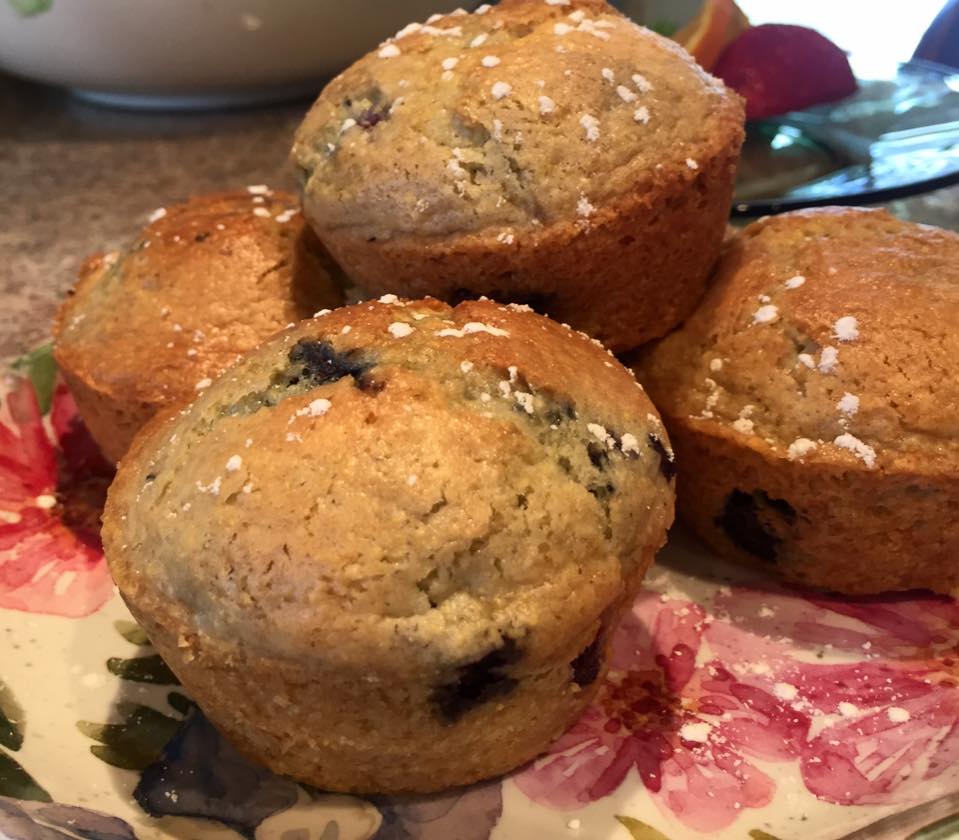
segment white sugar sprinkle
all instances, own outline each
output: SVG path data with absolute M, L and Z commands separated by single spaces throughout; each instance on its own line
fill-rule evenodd
M 853 704 L 847 701 L 841 701 L 837 707 L 839 714 L 845 717 L 854 717 L 859 714 L 859 708 Z
M 195 390 L 203 390 L 207 388 L 212 384 L 212 380 L 209 378 L 205 378 L 198 381 L 195 385 Z
M 283 211 L 273 218 L 279 223 L 287 223 L 300 211 L 296 208 L 290 208 Z
M 533 312 L 534 310 L 529 305 L 516 303 L 508 303 L 506 307 L 513 311 L 520 312 Z
M 485 67 L 490 68 L 498 66 L 501 63 L 499 57 L 492 55 L 485 55 L 481 60 L 481 64 Z
M 703 743 L 707 742 L 711 728 L 710 724 L 706 722 L 688 722 L 681 727 L 678 734 L 684 740 L 691 742 Z
M 624 102 L 630 103 L 636 101 L 637 95 L 628 88 L 623 85 L 618 85 L 616 89 L 617 93 Z
M 403 322 L 394 322 L 389 325 L 388 330 L 394 338 L 401 338 L 409 336 L 414 330 L 412 326 Z
M 851 434 L 847 432 L 835 437 L 834 444 L 853 453 L 862 460 L 870 470 L 875 466 L 876 458 L 876 453 L 873 448 Z
M 585 12 L 582 10 L 577 10 L 572 12 L 567 16 L 572 20 L 578 23 L 582 22 L 585 17 Z
M 394 304 L 398 302 L 398 297 L 394 294 L 385 294 L 378 298 L 378 302 L 386 304 Z
M 798 275 L 798 274 L 786 280 L 784 284 L 787 289 L 795 289 L 801 287 L 806 282 L 806 278 L 802 275 Z
M 814 441 L 807 438 L 800 437 L 794 440 L 788 448 L 788 459 L 791 461 L 801 459 L 817 448 L 818 444 Z
M 263 218 L 270 218 L 271 214 L 270 214 L 269 210 L 263 207 L 255 207 L 252 212 L 255 216 Z
M 574 28 L 568 24 L 561 22 L 559 22 L 554 24 L 553 30 L 555 35 L 559 36 L 563 36 L 574 30 Z
M 613 70 L 609 67 L 605 67 L 601 69 L 601 74 L 603 78 L 612 83 L 615 81 L 615 75 Z
M 490 11 L 492 5 L 485 3 L 479 6 L 472 12 L 476 15 L 483 15 Z
M 632 80 L 637 89 L 643 93 L 650 92 L 653 88 L 652 84 L 642 75 L 638 73 L 632 74 Z
M 577 212 L 580 217 L 588 218 L 595 213 L 595 206 L 591 204 L 585 196 L 581 195 L 577 203 Z
M 460 369 L 464 374 L 468 373 L 473 370 L 474 364 L 469 361 L 465 360 L 460 363 Z
M 594 142 L 600 138 L 599 122 L 595 117 L 589 114 L 581 114 L 579 121 L 585 132 L 585 137 L 587 141 Z
M 574 831 L 579 830 L 581 826 L 581 820 L 577 818 L 569 819 L 566 824 L 568 829 Z
M 699 170 L 699 165 L 697 161 L 691 158 L 687 158 L 685 162 L 687 167 L 692 170 Z
M 514 398 L 519 405 L 525 410 L 527 414 L 534 414 L 534 399 L 531 393 L 517 391 L 514 394 Z
M 462 337 L 469 334 L 484 332 L 494 336 L 503 337 L 509 337 L 509 332 L 505 330 L 479 322 L 469 322 L 460 329 L 446 328 L 438 331 L 436 335 L 440 337 Z
M 348 130 L 356 125 L 356 120 L 352 118 L 346 118 L 342 123 L 340 129 L 340 134 Z
M 216 496 L 218 496 L 222 482 L 222 478 L 218 476 L 209 485 L 204 485 L 198 480 L 195 485 L 198 491 Z
M 483 45 L 486 41 L 488 37 L 488 33 L 481 33 L 474 37 L 471 41 L 469 45 L 472 48 L 477 48 Z
M 827 346 L 822 350 L 818 367 L 819 371 L 826 374 L 832 373 L 835 369 L 838 363 L 838 351 L 835 347 Z
M 641 453 L 638 440 L 632 433 L 624 433 L 621 438 L 621 446 L 623 453 L 632 453 L 638 455 L 642 454 Z
M 903 723 L 911 719 L 910 713 L 907 709 L 900 707 L 891 707 L 887 709 L 887 716 L 890 721 L 896 723 Z
M 614 439 L 602 425 L 594 423 L 587 423 L 587 430 L 600 441 L 604 443 L 610 448 L 614 445 L 615 441 Z
M 491 92 L 494 99 L 499 100 L 509 95 L 512 91 L 512 85 L 502 81 L 496 81 L 491 88 Z
M 547 5 L 554 6 L 565 6 L 569 5 L 570 0 L 545 0 Z
M 650 116 L 650 112 L 646 106 L 640 106 L 633 114 L 634 121 L 645 124 L 649 122 Z
M 834 336 L 839 340 L 845 342 L 855 340 L 859 335 L 858 324 L 857 319 L 853 316 L 843 316 L 836 321 L 834 325 Z
M 312 317 L 316 318 L 324 316 L 330 314 L 331 310 L 329 309 L 321 309 L 314 313 Z
M 860 398 L 846 391 L 837 403 L 837 409 L 848 416 L 853 416 L 858 412 L 860 404 Z
M 399 56 L 401 54 L 401 50 L 394 44 L 387 44 L 380 49 L 378 53 L 379 58 L 383 59 L 395 57 Z
M 816 364 L 814 358 L 811 354 L 805 353 L 799 353 L 797 356 L 797 360 L 802 364 L 808 368 L 811 369 L 815 368 Z
M 254 195 L 271 195 L 272 192 L 268 186 L 264 184 L 258 184 L 256 185 L 248 185 L 246 188 L 247 192 Z
M 773 689 L 775 695 L 778 699 L 786 701 L 792 701 L 798 696 L 798 689 L 794 685 L 783 682 L 776 682 Z
M 716 357 L 711 360 L 709 364 L 710 371 L 716 372 L 721 371 L 723 367 L 723 361 L 720 357 Z
M 507 245 L 511 245 L 515 242 L 515 237 L 513 233 L 509 232 L 502 232 L 497 235 L 496 239 L 500 242 Z
M 352 325 L 344 325 L 341 329 L 341 334 L 346 334 L 350 333 L 352 329 Z
M 225 467 L 228 472 L 234 472 L 240 469 L 242 462 L 241 456 L 234 454 L 227 460 Z
M 160 207 L 155 210 L 149 215 L 148 220 L 151 224 L 167 215 L 167 211 L 164 207 Z
M 538 105 L 540 114 L 544 115 L 553 112 L 555 109 L 555 101 L 548 96 L 542 95 L 538 97 Z
M 734 430 L 742 434 L 750 435 L 753 433 L 755 424 L 754 421 L 746 417 L 739 417 L 731 424 Z
M 753 324 L 764 324 L 773 322 L 778 318 L 779 312 L 777 307 L 772 304 L 767 304 L 759 307 L 753 315 Z
M 458 63 L 459 59 L 455 57 L 448 57 L 442 61 L 441 65 L 443 70 L 450 71 L 455 68 Z

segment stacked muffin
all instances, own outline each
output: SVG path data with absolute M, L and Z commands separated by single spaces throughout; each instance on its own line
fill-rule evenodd
M 290 197 L 265 190 L 195 199 L 157 219 L 123 256 L 91 260 L 57 324 L 57 357 L 85 417 L 107 454 L 117 459 L 150 416 L 121 463 L 105 514 L 104 547 L 121 593 L 164 657 L 210 718 L 247 754 L 277 771 L 332 790 L 374 792 L 435 790 L 505 772 L 539 753 L 581 712 L 602 680 L 612 628 L 636 592 L 672 520 L 674 473 L 685 520 L 718 552 L 808 585 L 858 593 L 923 585 L 946 593 L 959 590 L 951 562 L 959 532 L 944 513 L 959 506 L 953 410 L 959 398 L 947 364 L 958 349 L 949 319 L 957 303 L 959 238 L 863 211 L 819 211 L 766 220 L 722 241 L 743 129 L 742 103 L 672 43 L 629 22 L 601 0 L 508 0 L 407 27 L 328 84 L 298 131 L 292 154 L 302 177 L 305 227 Z M 627 350 L 662 336 L 636 356 L 636 368 L 663 410 L 666 427 L 629 371 L 603 349 Z M 340 276 L 380 299 L 341 309 Z M 722 248 L 712 287 L 699 304 Z

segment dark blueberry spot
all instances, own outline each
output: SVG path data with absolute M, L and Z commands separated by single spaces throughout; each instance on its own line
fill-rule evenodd
M 519 494 L 516 498 L 517 506 L 522 509 L 528 509 L 528 500 L 527 496 L 523 494 Z
M 347 97 L 343 100 L 344 107 L 348 108 L 352 107 L 352 102 L 351 98 Z
M 758 490 L 750 494 L 737 489 L 727 497 L 723 510 L 715 521 L 736 547 L 764 561 L 775 562 L 778 548 L 782 541 L 775 531 L 777 524 L 792 525 L 796 519 L 795 509 L 785 500 L 770 498 L 764 490 Z
M 558 464 L 564 473 L 568 475 L 572 474 L 572 465 L 569 459 L 564 456 L 560 456 L 557 461 Z
M 367 238 L 367 243 L 372 243 L 377 241 L 377 238 L 374 236 L 372 236 Z
M 676 476 L 676 468 L 674 455 L 668 451 L 660 438 L 655 433 L 648 433 L 649 446 L 655 451 L 659 457 L 659 462 L 660 472 L 667 481 L 671 481 Z
M 602 626 L 595 638 L 571 663 L 572 681 L 582 687 L 590 686 L 597 678 L 599 674 L 602 660 L 602 650 L 605 633 Z
M 588 492 L 592 495 L 599 501 L 605 503 L 615 494 L 616 490 L 615 486 L 609 481 L 604 484 L 592 484 L 587 487 Z
M 330 343 L 318 340 L 301 339 L 289 352 L 288 358 L 293 368 L 290 372 L 288 384 L 295 385 L 303 381 L 312 387 L 337 381 L 346 376 L 351 376 L 359 383 L 374 365 L 361 350 L 352 350 L 341 352 L 336 351 Z
M 589 442 L 587 445 L 587 452 L 589 459 L 593 466 L 600 470 L 605 470 L 609 462 L 609 456 L 605 446 L 597 442 Z
M 359 114 L 356 118 L 357 125 L 365 130 L 369 131 L 382 121 L 388 119 L 388 111 L 380 110 L 371 106 Z
M 158 476 L 154 473 L 148 473 L 145 477 L 145 483 L 149 483 L 155 481 L 157 477 Z
M 506 695 L 515 688 L 517 681 L 505 673 L 505 669 L 518 661 L 521 657 L 521 653 L 513 638 L 504 638 L 500 646 L 473 663 L 460 668 L 458 677 L 454 682 L 438 687 L 434 692 L 433 698 L 443 718 L 448 722 L 452 723 L 477 706 L 495 697 Z
M 202 232 L 196 234 L 194 238 L 195 242 L 200 243 L 204 242 L 210 235 L 208 232 Z

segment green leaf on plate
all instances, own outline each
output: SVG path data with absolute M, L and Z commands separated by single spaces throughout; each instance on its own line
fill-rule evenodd
M 620 815 L 616 815 L 616 819 L 629 831 L 634 840 L 669 840 L 669 838 L 661 832 L 644 822 L 632 817 Z
M 753 840 L 780 840 L 777 836 L 771 834 L 760 829 L 753 829 L 749 831 L 749 837 Z
M 6 796 L 18 799 L 51 802 L 52 798 L 30 775 L 20 764 L 7 754 L 0 750 L 0 795 Z
M 657 33 L 666 37 L 671 37 L 677 32 L 679 28 L 677 24 L 667 19 L 657 19 L 646 25 L 648 28 Z
M 133 621 L 119 620 L 114 622 L 114 627 L 120 635 L 130 643 L 139 646 L 148 646 L 151 644 L 146 633 L 140 625 Z
M 52 6 L 53 0 L 7 0 L 16 12 L 25 17 L 39 14 L 48 11 Z
M 113 674 L 125 680 L 148 683 L 171 685 L 179 685 L 179 681 L 166 665 L 158 653 L 150 656 L 127 659 L 112 657 L 107 660 L 107 668 Z
M 16 702 L 11 690 L 0 680 L 0 744 L 13 751 L 17 751 L 21 748 L 23 741 L 23 724 L 25 717 L 22 707 Z
M 118 724 L 101 724 L 85 721 L 78 721 L 77 726 L 81 733 L 100 743 L 91 745 L 90 750 L 97 758 L 115 767 L 133 770 L 143 770 L 159 757 L 163 748 L 182 723 L 180 719 L 168 716 L 148 706 L 121 701 L 116 708 L 123 722 Z
M 13 369 L 25 372 L 33 386 L 41 413 L 46 414 L 50 409 L 56 379 L 57 369 L 52 353 L 52 344 L 48 343 L 21 357 L 13 363 Z

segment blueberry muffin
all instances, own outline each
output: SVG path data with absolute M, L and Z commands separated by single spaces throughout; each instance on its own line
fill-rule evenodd
M 322 309 L 340 304 L 342 296 L 332 279 L 333 265 L 312 232 L 304 225 L 294 197 L 258 185 L 241 192 L 206 195 L 155 212 L 150 223 L 125 252 L 94 256 L 82 266 L 79 281 L 60 309 L 54 327 L 56 359 L 90 431 L 108 459 L 119 460 L 138 429 L 160 408 L 190 401 L 220 371 L 271 334 Z
M 743 110 L 739 98 L 700 68 L 674 43 L 632 23 L 601 0 L 506 0 L 499 5 L 410 25 L 328 84 L 297 132 L 293 155 L 302 176 L 304 210 L 309 222 L 355 283 L 375 293 L 400 291 L 413 297 L 428 294 L 452 301 L 484 295 L 531 305 L 600 339 L 617 352 L 666 333 L 695 307 L 717 256 L 728 212 L 743 130 Z
M 959 354 L 959 235 L 900 221 L 881 210 L 828 209 L 785 214 L 753 223 L 728 245 L 704 303 L 682 327 L 643 355 L 636 370 L 662 412 L 677 452 L 680 513 L 699 535 L 722 555 L 775 571 L 790 582 L 853 594 L 920 588 L 959 595 L 959 415 L 959 383 L 953 366 Z
M 504 772 L 537 755 L 579 715 L 602 679 L 611 627 L 631 600 L 672 519 L 672 454 L 653 407 L 628 371 L 590 340 L 541 316 L 481 300 L 450 308 L 433 300 L 402 302 L 391 296 L 304 322 L 245 357 L 198 397 L 190 408 L 143 431 L 122 463 L 108 499 L 103 533 L 107 557 L 121 594 L 172 669 L 211 719 L 245 754 L 279 772 L 329 790 L 372 792 L 435 791 Z

